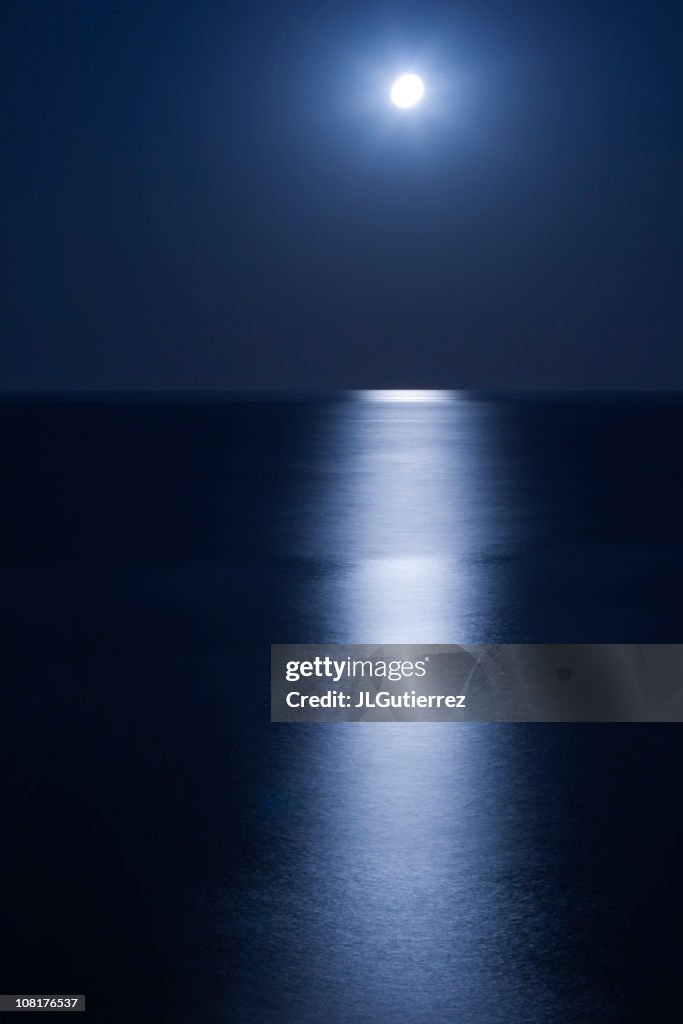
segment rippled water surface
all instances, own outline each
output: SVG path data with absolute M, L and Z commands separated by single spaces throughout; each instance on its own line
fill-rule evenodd
M 683 437 L 683 402 L 676 398 L 467 396 L 448 392 L 435 395 L 372 394 L 304 400 L 15 402 L 0 406 L 3 489 L 0 521 L 4 803 L 2 991 L 86 991 L 95 1020 L 267 1024 L 533 1024 L 673 1020 L 681 933 L 680 814 L 683 750 L 678 726 L 503 726 L 439 724 L 270 725 L 268 679 L 270 642 L 682 642 L 683 492 L 678 465 Z

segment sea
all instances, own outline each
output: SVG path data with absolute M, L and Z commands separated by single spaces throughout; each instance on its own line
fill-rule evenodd
M 680 1020 L 683 932 L 683 731 L 676 724 L 270 723 L 270 643 L 678 643 L 683 642 L 683 397 L 673 394 L 567 394 L 362 391 L 339 394 L 5 395 L 0 404 L 0 797 L 0 991 L 25 995 L 84 994 L 91 1018 L 105 1024 L 654 1024 Z

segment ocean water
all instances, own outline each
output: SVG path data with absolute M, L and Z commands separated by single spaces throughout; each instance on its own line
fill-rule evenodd
M 7 400 L 0 405 L 0 691 L 3 706 L 0 989 L 8 993 L 84 992 L 96 1021 L 213 1024 L 529 1024 L 676 1020 L 680 998 L 683 743 L 679 726 L 576 726 L 445 724 L 270 725 L 269 717 L 270 642 L 681 642 L 683 638 L 683 399 L 673 396 L 544 396 L 366 393 L 346 396 L 57 400 Z

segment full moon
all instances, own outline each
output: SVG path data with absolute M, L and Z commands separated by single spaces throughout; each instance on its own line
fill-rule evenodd
M 391 99 L 395 106 L 402 108 L 409 108 L 414 106 L 422 99 L 424 92 L 424 82 L 417 74 L 409 73 L 401 76 L 394 83 L 391 90 Z

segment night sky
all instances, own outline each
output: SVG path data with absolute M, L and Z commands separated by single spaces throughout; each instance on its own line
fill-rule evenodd
M 682 9 L 680 3 L 470 0 L 461 3 L 275 2 L 24 0 L 6 5 L 1 32 L 3 254 L 0 389 L 187 389 L 386 387 L 683 387 L 682 189 L 683 133 Z M 419 71 L 426 83 L 426 100 L 415 110 L 399 113 L 387 100 L 391 82 L 403 70 Z

